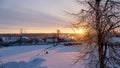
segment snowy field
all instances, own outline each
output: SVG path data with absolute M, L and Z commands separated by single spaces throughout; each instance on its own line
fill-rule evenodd
M 19 46 L 5 47 L 0 49 L 0 61 L 2 64 L 1 63 L 1 68 L 82 68 L 83 65 L 82 65 L 78 63 L 79 64 L 74 64 L 75 59 L 79 52 L 78 53 L 76 47 L 68 46 L 58 45 L 60 46 L 53 47 L 53 45 L 33 45 L 31 46 Z M 45 53 L 48 51 L 48 54 Z
M 84 68 L 85 63 L 83 66 L 81 62 L 76 64 L 74 64 L 76 58 L 79 54 L 78 50 L 81 50 L 77 48 L 81 48 L 83 47 L 67 46 L 59 45 L 55 47 L 54 48 L 52 44 L 50 45 L 32 45 L 20 46 L 16 46 L 6 47 L 0 48 L 0 68 Z M 120 38 L 114 38 L 110 41 L 117 42 L 119 42 L 120 44 Z

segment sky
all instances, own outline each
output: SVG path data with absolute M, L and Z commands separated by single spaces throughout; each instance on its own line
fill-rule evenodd
M 70 19 L 69 15 L 67 15 L 66 11 L 71 12 L 78 12 L 80 10 L 81 6 L 78 5 L 75 1 L 76 0 L 0 0 L 0 33 L 19 33 L 21 28 L 22 30 L 23 28 L 23 32 L 26 33 L 51 33 L 56 32 L 57 29 L 61 30 L 61 32 L 65 33 L 69 33 L 73 32 L 71 28 L 65 27 L 70 24 L 69 21 L 70 23 L 69 19 Z

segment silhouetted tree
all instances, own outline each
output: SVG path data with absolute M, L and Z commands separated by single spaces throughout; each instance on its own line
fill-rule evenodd
M 58 44 L 60 41 L 59 42 L 60 39 L 60 34 L 61 32 L 58 28 L 57 31 L 57 36 L 56 36 L 58 40 Z
M 76 0 L 80 5 L 82 4 L 86 6 L 86 9 L 81 9 L 79 13 L 71 13 L 78 19 L 71 25 L 75 28 L 78 29 L 82 27 L 86 30 L 86 34 L 82 40 L 84 43 L 84 47 L 81 51 L 80 49 L 80 55 L 76 61 L 77 62 L 79 62 L 81 60 L 88 62 L 88 64 L 86 66 L 88 65 L 88 67 L 93 68 L 116 68 L 120 67 L 120 44 L 118 44 L 112 41 L 113 37 L 115 34 L 116 30 L 120 30 L 120 1 L 118 0 Z
M 22 43 L 22 39 L 23 29 L 20 29 L 19 40 L 18 41 L 20 46 Z

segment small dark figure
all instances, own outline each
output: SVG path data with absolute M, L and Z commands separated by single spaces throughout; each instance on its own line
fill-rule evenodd
M 54 44 L 53 47 L 57 46 L 59 44 Z
M 48 51 L 46 51 L 46 54 L 48 54 Z
M 56 45 L 53 45 L 54 48 Z

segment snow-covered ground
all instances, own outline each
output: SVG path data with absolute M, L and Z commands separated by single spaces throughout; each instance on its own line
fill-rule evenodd
M 79 54 L 78 50 L 79 50 L 78 48 L 71 46 L 67 46 L 59 45 L 55 47 L 54 48 L 52 44 L 50 45 L 34 45 L 18 46 L 6 47 L 0 48 L 0 68 L 84 68 L 85 63 L 83 66 L 81 62 L 76 64 L 74 64 L 74 62 L 76 58 Z M 113 38 L 112 41 L 116 42 L 120 42 L 120 38 Z M 48 54 L 45 53 L 49 52 L 48 53 Z M 81 46 L 80 48 L 82 48 Z
M 74 64 L 74 62 L 78 53 L 76 48 L 71 46 L 67 47 L 69 46 L 64 46 L 60 45 L 55 47 L 52 47 L 52 45 L 35 45 L 31 46 L 21 46 L 5 47 L 0 49 L 0 62 L 2 62 L 0 66 L 2 67 L 0 68 L 82 68 L 83 65 L 81 65 L 78 63 L 79 64 Z M 48 51 L 48 54 L 45 53 Z
M 117 37 L 110 39 L 114 42 L 119 42 L 120 44 L 120 37 Z

